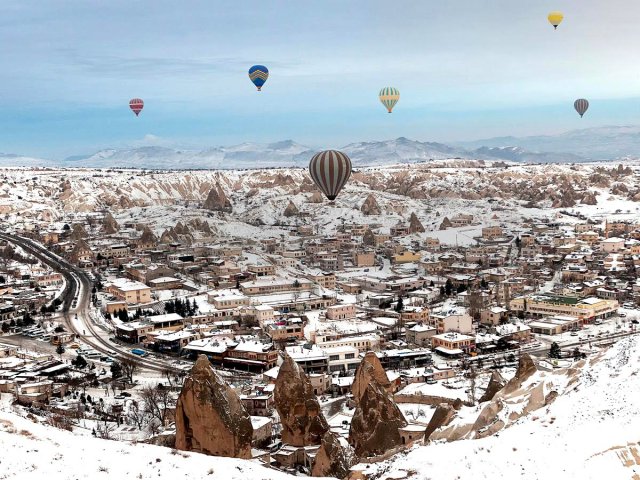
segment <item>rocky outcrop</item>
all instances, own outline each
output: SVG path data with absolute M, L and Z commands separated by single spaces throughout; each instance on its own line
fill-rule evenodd
M 156 245 L 158 241 L 157 237 L 156 236 L 149 227 L 145 225 L 141 236 L 137 243 L 140 245 Z
M 375 244 L 375 239 L 373 231 L 371 229 L 367 229 L 364 234 L 363 237 L 363 244 L 369 246 L 374 246 Z
M 425 232 L 424 226 L 422 224 L 415 213 L 416 212 L 412 212 L 410 219 L 409 232 L 412 233 L 420 233 Z
M 312 386 L 308 378 L 301 368 L 290 356 L 286 355 L 275 383 L 275 406 L 279 414 L 282 426 L 282 441 L 287 444 L 298 446 L 319 445 L 329 428 L 313 390 Z
M 378 358 L 374 352 L 367 352 L 356 370 L 351 390 L 356 404 L 360 400 L 369 384 L 374 382 L 381 386 L 385 391 L 390 392 L 391 388 L 391 383 L 388 378 L 386 372 L 382 366 Z
M 230 213 L 232 212 L 232 205 L 229 199 L 228 199 L 219 183 L 212 187 L 203 206 L 204 209 L 215 211 Z
M 597 205 L 597 198 L 594 192 L 589 192 L 585 193 L 581 200 L 582 205 L 583 204 L 590 205 Z
M 315 191 L 310 197 L 308 201 L 310 203 L 317 203 L 315 204 L 323 203 L 324 199 L 322 195 L 319 191 Z
M 452 227 L 452 224 L 448 217 L 444 217 L 439 227 L 439 230 L 445 230 Z
M 504 378 L 500 374 L 496 369 L 492 374 L 487 388 L 484 393 L 479 400 L 479 403 L 483 403 L 492 400 L 499 391 L 505 386 L 506 382 Z
M 119 225 L 115 219 L 111 214 L 112 213 L 107 213 L 104 218 L 102 223 L 104 230 L 105 234 L 109 234 L 108 235 L 116 233 L 119 229 Z
M 518 368 L 514 377 L 506 384 L 502 393 L 506 394 L 518 389 L 521 388 L 522 384 L 537 372 L 537 368 L 530 355 L 526 353 L 522 353 L 519 358 Z
M 251 458 L 251 446 L 253 429 L 250 417 L 236 392 L 213 370 L 206 356 L 201 354 L 185 381 L 176 406 L 176 436 L 175 445 L 177 449 L 199 452 L 212 455 L 247 459 Z
M 80 240 L 88 237 L 88 235 L 83 225 L 79 224 L 73 224 L 71 232 L 70 237 L 73 240 Z
M 369 194 L 360 208 L 361 212 L 365 215 L 380 215 L 381 211 L 380 207 L 373 194 Z
M 407 423 L 402 413 L 388 392 L 373 380 L 364 391 L 357 405 L 351 424 L 349 435 L 349 442 L 354 448 L 357 457 L 367 457 L 380 455 L 402 444 L 399 428 L 405 427 Z
M 282 214 L 286 217 L 288 217 L 296 216 L 300 213 L 298 208 L 290 199 L 289 203 Z
M 350 469 L 355 463 L 356 458 L 353 450 L 343 437 L 329 431 L 323 436 L 321 446 L 316 455 L 312 471 L 312 477 L 333 477 L 339 479 L 344 479 L 349 475 Z
M 440 428 L 449 425 L 456 415 L 457 410 L 449 403 L 442 403 L 437 406 L 427 427 L 425 433 L 425 440 L 428 440 L 432 434 L 434 432 Z

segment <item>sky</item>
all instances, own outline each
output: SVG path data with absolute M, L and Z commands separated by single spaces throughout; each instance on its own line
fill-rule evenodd
M 24 0 L 0 2 L 0 151 L 56 159 L 76 154 L 89 154 L 103 148 L 154 145 L 193 148 L 292 139 L 313 147 L 336 148 L 355 141 L 380 140 L 404 136 L 418 140 L 451 142 L 498 136 L 547 134 L 594 126 L 640 124 L 640 28 L 640 2 L 629 0 L 386 0 L 215 0 L 109 0 Z M 391 85 L 401 90 L 400 101 L 390 116 L 377 99 L 379 89 Z M 265 64 L 271 73 L 262 93 L 255 90 L 246 73 L 252 64 Z M 592 107 L 582 120 L 573 110 L 573 100 L 588 97 Z M 128 100 L 133 97 L 143 97 L 146 107 L 137 119 L 128 109 Z M 547 21 L 548 12 L 561 9 L 566 17 L 556 32 Z

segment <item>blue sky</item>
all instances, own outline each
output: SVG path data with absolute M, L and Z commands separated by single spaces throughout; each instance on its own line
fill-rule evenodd
M 454 0 L 394 0 L 199 1 L 133 0 L 23 0 L 0 3 L 0 151 L 55 158 L 107 148 L 153 144 L 196 148 L 245 142 L 293 139 L 312 146 L 339 147 L 349 142 L 405 136 L 421 140 L 452 141 L 494 136 L 551 133 L 599 125 L 640 123 L 640 28 L 640 3 L 629 0 Z M 256 63 L 268 65 L 271 75 L 262 93 L 257 93 L 247 77 L 247 68 Z M 384 86 L 398 87 L 402 97 L 391 116 L 377 100 L 377 91 Z M 576 97 L 589 98 L 593 106 L 582 121 L 571 108 Z M 545 20 L 549 10 L 563 10 L 566 19 L 556 32 Z M 130 97 L 143 97 L 146 106 L 138 119 L 127 109 Z

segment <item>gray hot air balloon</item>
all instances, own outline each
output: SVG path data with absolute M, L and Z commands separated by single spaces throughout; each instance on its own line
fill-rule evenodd
M 330 201 L 333 201 L 349 179 L 352 169 L 351 161 L 347 155 L 341 152 L 334 150 L 327 150 L 315 154 L 310 161 L 309 166 L 309 172 L 314 182 Z
M 577 112 L 579 113 L 581 118 L 583 117 L 584 113 L 588 110 L 589 106 L 589 104 L 588 100 L 584 99 L 577 99 L 574 103 L 574 107 Z

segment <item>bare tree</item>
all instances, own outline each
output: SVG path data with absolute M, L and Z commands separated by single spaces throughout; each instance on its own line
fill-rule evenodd
M 148 418 L 148 416 L 144 409 L 140 407 L 139 403 L 135 401 L 131 401 L 127 414 L 127 419 L 133 423 L 140 429 L 142 429 L 146 422 Z
M 147 386 L 142 389 L 141 394 L 142 401 L 144 402 L 144 412 L 156 420 L 162 425 L 166 425 L 170 406 L 172 402 L 169 390 L 158 385 L 154 386 Z
M 134 359 L 128 357 L 123 359 L 120 363 L 122 368 L 122 372 L 124 376 L 128 379 L 129 383 L 133 383 L 133 376 L 140 371 L 140 365 L 138 361 Z

